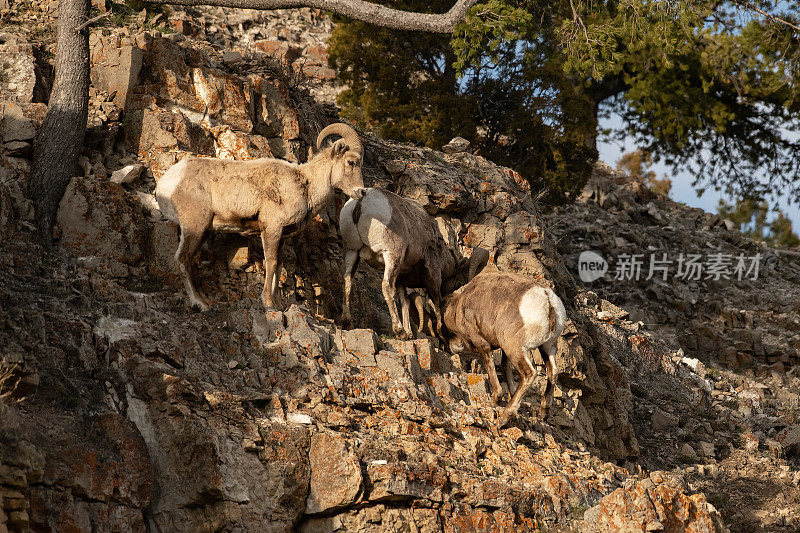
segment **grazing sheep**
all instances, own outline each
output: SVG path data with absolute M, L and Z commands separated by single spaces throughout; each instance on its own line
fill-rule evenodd
M 458 260 L 455 253 L 446 243 L 435 220 L 416 202 L 382 189 L 370 188 L 360 199 L 349 199 L 340 212 L 340 229 L 345 247 L 344 270 L 344 300 L 341 321 L 347 325 L 351 320 L 350 301 L 352 285 L 352 276 L 361 258 L 376 268 L 384 267 L 382 291 L 390 313 L 394 333 L 401 339 L 413 338 L 409 315 L 410 306 L 405 288 L 424 287 L 430 299 L 436 319 L 437 328 L 441 328 L 441 314 L 439 308 L 442 289 L 453 290 L 461 277 L 465 283 L 467 259 Z M 398 295 L 401 299 L 403 320 L 401 324 L 395 299 Z
M 350 127 L 342 123 L 330 125 L 321 131 L 317 139 L 318 152 L 306 164 L 295 164 L 272 158 L 265 158 L 248 161 L 233 161 L 214 158 L 186 157 L 171 167 L 157 183 L 155 194 L 162 213 L 180 226 L 180 243 L 175 255 L 191 304 L 207 311 L 210 307 L 208 300 L 194 285 L 192 262 L 208 230 L 252 235 L 260 233 L 264 250 L 265 278 L 262 301 L 266 308 L 274 307 L 273 297 L 278 284 L 280 240 L 298 233 L 329 201 L 335 188 L 352 197 L 358 197 L 363 193 L 362 166 L 363 148 L 357 133 Z M 334 134 L 343 137 L 330 147 L 320 150 L 323 139 Z
M 502 272 L 493 265 L 488 265 L 459 290 L 443 298 L 442 303 L 444 325 L 442 337 L 453 351 L 472 350 L 480 354 L 490 379 L 493 401 L 497 406 L 502 394 L 491 351 L 500 347 L 508 360 L 516 369 L 522 379 L 498 420 L 502 427 L 517 411 L 524 395 L 533 383 L 537 373 L 534 363 L 534 351 L 538 348 L 546 365 L 548 382 L 540 406 L 540 416 L 544 417 L 553 393 L 554 383 L 554 368 L 557 343 L 565 324 L 566 316 L 562 300 L 550 289 L 539 285 L 525 276 Z M 506 365 L 507 380 L 511 390 L 513 382 L 510 370 Z

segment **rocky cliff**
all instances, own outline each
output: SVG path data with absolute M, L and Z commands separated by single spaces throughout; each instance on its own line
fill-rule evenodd
M 281 284 L 287 310 L 264 312 L 258 299 L 262 278 L 259 243 L 235 236 L 212 236 L 200 254 L 202 286 L 216 302 L 213 314 L 189 310 L 171 258 L 177 244 L 177 228 L 160 215 L 151 192 L 164 170 L 188 152 L 237 159 L 271 156 L 302 162 L 318 129 L 337 118 L 298 79 L 298 71 L 324 80 L 330 73 L 308 68 L 299 57 L 325 57 L 315 44 L 293 45 L 311 31 L 259 34 L 249 19 L 236 26 L 222 9 L 205 13 L 144 14 L 124 28 L 94 30 L 92 37 L 92 117 L 80 176 L 71 182 L 58 213 L 58 252 L 48 256 L 34 243 L 31 206 L 25 196 L 31 142 L 45 109 L 38 91 L 46 91 L 46 48 L 29 32 L 4 30 L 0 53 L 8 65 L 0 163 L 1 358 L 0 387 L 0 530 L 374 531 L 665 530 L 724 531 L 726 524 L 701 490 L 720 495 L 738 468 L 758 468 L 770 488 L 785 486 L 782 508 L 742 518 L 771 528 L 797 525 L 793 429 L 797 379 L 781 367 L 774 388 L 796 391 L 779 397 L 759 376 L 710 371 L 698 360 L 728 362 L 700 348 L 693 351 L 641 320 L 611 284 L 589 291 L 575 276 L 573 255 L 583 244 L 573 232 L 608 240 L 640 226 L 649 231 L 686 216 L 687 208 L 648 195 L 638 184 L 600 168 L 578 205 L 543 214 L 520 175 L 465 151 L 436 152 L 365 136 L 367 184 L 386 187 L 421 203 L 465 256 L 477 245 L 497 249 L 499 267 L 527 274 L 554 288 L 566 304 L 569 322 L 559 343 L 555 402 L 544 422 L 533 414 L 545 382 L 539 381 L 512 426 L 498 430 L 482 367 L 472 356 L 448 354 L 433 340 L 393 340 L 376 272 L 364 265 L 355 279 L 354 318 L 360 329 L 344 330 L 333 320 L 341 310 L 341 247 L 336 230 L 340 196 L 289 247 Z M 777 258 L 766 279 L 783 280 L 790 265 Z M 759 461 L 759 445 L 767 463 L 723 462 L 742 453 Z M 736 235 L 710 223 L 705 239 Z M 309 10 L 300 16 L 323 29 L 328 22 Z M 782 338 L 793 322 L 775 320 L 773 334 Z M 741 507 L 718 498 L 714 501 L 734 517 Z M 42 11 L 19 9 L 11 14 L 24 21 Z M 641 222 L 653 209 L 663 217 L 647 226 Z

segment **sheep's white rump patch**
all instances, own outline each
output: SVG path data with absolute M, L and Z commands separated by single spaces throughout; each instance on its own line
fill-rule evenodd
M 546 294 L 542 288 L 538 287 L 533 287 L 525 292 L 521 299 L 519 308 L 522 319 L 526 327 L 533 326 L 539 327 L 543 324 L 547 325 L 550 305 Z
M 179 224 L 178 216 L 176 211 L 172 202 L 172 196 L 184 177 L 185 176 L 184 169 L 186 162 L 189 158 L 187 157 L 177 164 L 172 166 L 159 180 L 156 186 L 155 192 L 155 196 L 162 214 L 168 219 Z
M 340 231 L 345 247 L 351 250 L 357 250 L 363 245 L 356 225 L 353 220 L 353 212 L 358 200 L 350 198 L 343 207 L 340 212 Z

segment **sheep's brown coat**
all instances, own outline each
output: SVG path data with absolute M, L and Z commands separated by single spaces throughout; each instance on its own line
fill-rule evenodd
M 211 308 L 208 300 L 196 287 L 193 278 L 193 259 L 208 230 L 253 234 L 260 233 L 265 256 L 265 283 L 261 298 L 265 307 L 273 307 L 279 269 L 279 248 L 281 239 L 299 232 L 309 220 L 326 205 L 336 187 L 350 196 L 358 196 L 364 191 L 361 171 L 362 147 L 355 130 L 341 123 L 326 127 L 318 139 L 318 147 L 326 135 L 334 133 L 344 136 L 330 147 L 318 152 L 309 162 L 300 165 L 269 158 L 246 161 L 233 161 L 214 158 L 187 157 L 171 167 L 158 182 L 155 193 L 160 208 L 164 216 L 180 224 L 181 236 L 176 256 L 190 301 L 204 310 Z
M 405 288 L 424 287 L 430 299 L 437 319 L 437 326 L 441 327 L 441 316 L 439 306 L 443 285 L 446 281 L 454 278 L 463 269 L 466 282 L 466 261 L 457 259 L 455 253 L 446 243 L 435 220 L 416 202 L 385 190 L 372 188 L 360 199 L 347 201 L 340 214 L 340 229 L 345 247 L 343 322 L 347 323 L 351 320 L 350 309 L 350 297 L 352 285 L 352 274 L 361 258 L 375 267 L 384 269 L 382 291 L 390 313 L 394 332 L 401 338 L 413 338 L 410 323 L 410 305 Z M 398 295 L 402 305 L 402 325 L 395 300 Z
M 534 351 L 538 348 L 546 365 L 549 384 L 541 400 L 540 413 L 544 417 L 554 384 L 554 361 L 558 339 L 564 327 L 566 316 L 562 302 L 552 290 L 541 286 L 525 276 L 503 272 L 492 265 L 488 265 L 468 283 L 457 292 L 444 298 L 442 304 L 444 319 L 444 340 L 455 350 L 470 349 L 480 353 L 490 379 L 493 402 L 498 403 L 502 393 L 491 353 L 493 349 L 500 348 L 520 375 L 520 383 L 500 417 L 501 426 L 511 415 L 516 413 L 525 393 L 533 383 L 536 373 Z M 507 376 L 510 389 L 514 378 Z

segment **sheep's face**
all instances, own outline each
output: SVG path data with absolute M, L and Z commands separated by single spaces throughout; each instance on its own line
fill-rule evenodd
M 331 178 L 332 185 L 352 198 L 361 198 L 364 194 L 365 190 L 361 171 L 362 161 L 361 155 L 358 151 L 352 150 L 349 147 L 343 140 L 339 140 L 332 147 L 331 155 L 333 162 L 333 166 Z
M 456 318 L 455 307 L 453 304 L 453 295 L 449 295 L 442 298 L 440 305 L 442 312 L 443 323 L 439 335 L 441 339 L 449 348 L 451 353 L 460 353 L 464 351 L 465 347 L 459 336 L 454 333 L 451 327 L 455 327 Z

